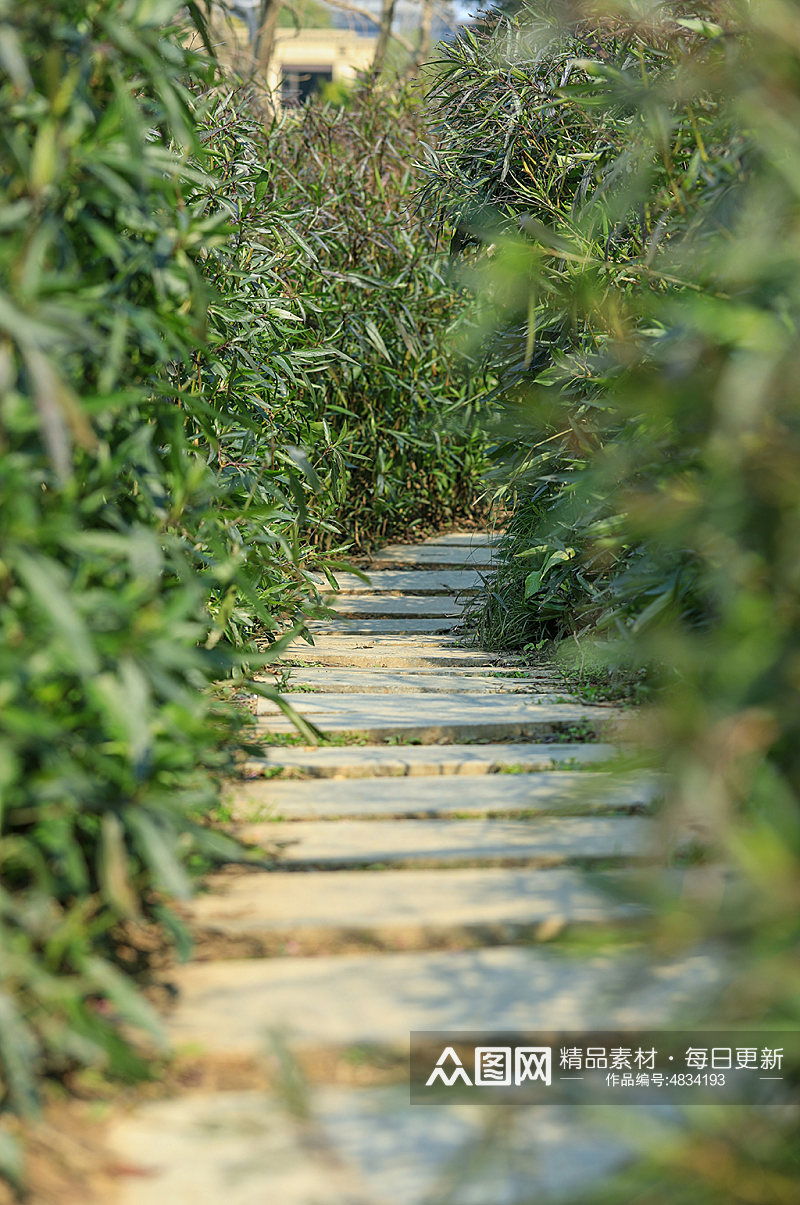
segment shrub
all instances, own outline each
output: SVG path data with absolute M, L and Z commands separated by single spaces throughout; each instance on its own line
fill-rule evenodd
M 345 116 L 317 110 L 265 124 L 236 89 L 217 87 L 208 59 L 189 48 L 175 0 L 44 0 L 36 5 L 0 0 L 0 168 L 4 187 L 0 260 L 0 816 L 0 1060 L 3 1109 L 34 1110 L 39 1077 L 91 1063 L 125 1076 L 145 1071 L 121 1025 L 158 1027 L 130 981 L 137 926 L 153 924 L 186 946 L 169 901 L 187 896 L 195 869 L 243 852 L 207 822 L 221 773 L 231 770 L 245 720 L 213 685 L 259 663 L 252 638 L 278 641 L 319 610 L 315 572 L 335 570 L 345 542 L 367 545 L 416 513 L 427 524 L 452 518 L 470 503 L 481 442 L 468 408 L 466 426 L 455 417 L 467 393 L 444 342 L 454 303 L 438 269 L 434 241 L 404 210 L 412 180 L 402 158 L 415 135 L 414 109 L 382 96 Z
M 466 35 L 448 51 L 431 97 L 441 125 L 438 151 L 430 154 L 428 196 L 456 227 L 457 244 L 490 249 L 491 259 L 473 251 L 482 304 L 477 321 L 486 357 L 500 380 L 494 397 L 507 403 L 494 430 L 500 469 L 497 493 L 513 510 L 496 588 L 484 598 L 478 618 L 480 636 L 499 647 L 646 624 L 669 605 L 696 623 L 711 603 L 699 595 L 694 549 L 638 539 L 622 513 L 621 492 L 633 479 L 620 464 L 600 482 L 595 472 L 599 453 L 619 459 L 628 444 L 637 488 L 660 487 L 691 465 L 694 447 L 675 438 L 676 416 L 608 402 L 610 391 L 622 389 L 631 358 L 622 345 L 651 329 L 645 298 L 659 302 L 666 291 L 680 292 L 680 281 L 669 277 L 677 241 L 705 237 L 698 227 L 723 222 L 733 201 L 743 148 L 714 97 L 697 82 L 714 57 L 691 19 L 666 24 L 601 17 L 564 25 L 557 4 L 522 4 L 518 18 L 500 19 L 492 35 Z
M 449 523 L 473 512 L 483 464 L 485 441 L 473 384 L 453 346 L 452 329 L 460 320 L 462 302 L 444 275 L 447 258 L 437 252 L 435 232 L 413 208 L 418 177 L 412 166 L 426 118 L 415 91 L 372 88 L 355 92 L 347 110 L 310 105 L 289 113 L 270 129 L 264 154 L 271 171 L 271 212 L 283 209 L 293 214 L 289 244 L 275 268 L 283 283 L 283 293 L 300 304 L 318 345 L 337 349 L 338 359 L 303 400 L 311 418 L 338 433 L 336 456 L 318 458 L 324 469 L 322 497 L 336 499 L 335 521 L 358 548 L 368 548 L 379 540 Z
M 245 577 L 226 533 L 226 491 L 199 448 L 197 416 L 205 404 L 190 383 L 191 357 L 202 341 L 207 290 L 197 264 L 200 250 L 225 236 L 221 220 L 196 214 L 192 198 L 202 174 L 190 164 L 196 146 L 191 102 L 182 79 L 207 75 L 205 64 L 159 27 L 151 5 L 61 2 L 38 5 L 1 4 L 5 75 L 0 90 L 0 159 L 4 188 L 0 315 L 2 364 L 0 546 L 2 874 L 1 914 L 4 1106 L 33 1108 L 38 1074 L 100 1059 L 114 1071 L 134 1073 L 138 1063 L 117 1034 L 117 1018 L 153 1027 L 153 1020 L 116 965 L 111 930 L 124 919 L 160 919 L 171 926 L 163 901 L 188 892 L 187 863 L 194 852 L 220 850 L 225 841 L 200 823 L 214 795 L 213 774 L 223 769 L 225 737 L 235 726 L 204 688 L 225 669 L 220 655 L 205 647 L 211 630 L 204 604 L 224 583 Z
M 585 634 L 622 667 L 651 666 L 660 689 L 649 731 L 667 777 L 667 820 L 677 823 L 688 814 L 703 825 L 714 853 L 736 872 L 729 894 L 668 903 L 654 924 L 653 941 L 677 944 L 716 937 L 731 971 L 712 1023 L 797 1028 L 797 885 L 800 878 L 800 715 L 796 703 L 800 643 L 797 536 L 800 515 L 798 406 L 800 79 L 794 4 L 661 5 L 646 23 L 640 5 L 615 5 L 616 16 L 558 26 L 551 6 L 530 1 L 492 35 L 468 36 L 447 55 L 436 90 L 441 135 L 429 189 L 463 222 L 459 240 L 478 239 L 472 268 L 486 304 L 487 351 L 501 380 L 496 397 L 505 404 L 499 444 L 512 460 L 501 487 L 516 504 L 503 565 L 483 611 L 484 630 L 503 642 Z M 725 1109 L 694 1119 L 615 1182 L 586 1189 L 581 1201 L 777 1202 L 790 1199 L 798 1151 L 791 1112 Z

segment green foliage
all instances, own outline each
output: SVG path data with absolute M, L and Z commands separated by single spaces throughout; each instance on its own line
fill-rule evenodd
M 297 29 L 311 28 L 315 29 L 329 28 L 332 24 L 330 11 L 322 4 L 314 0 L 288 0 L 282 5 L 278 18 L 278 27 Z
M 322 101 L 337 108 L 345 108 L 350 107 L 351 101 L 357 89 L 350 81 L 336 80 L 323 81 L 318 90 Z
M 694 943 L 715 934 L 734 968 L 713 1022 L 798 1026 L 797 887 L 800 877 L 800 712 L 797 695 L 800 637 L 798 532 L 800 528 L 800 427 L 797 391 L 800 314 L 800 105 L 796 4 L 787 2 L 643 5 L 592 6 L 592 20 L 558 26 L 555 6 L 529 1 L 519 19 L 501 20 L 494 34 L 467 35 L 445 57 L 435 89 L 441 138 L 430 158 L 430 194 L 457 223 L 455 245 L 468 248 L 469 275 L 483 306 L 476 318 L 484 351 L 499 377 L 498 487 L 513 509 L 503 564 L 482 607 L 482 632 L 502 645 L 567 636 L 635 676 L 646 665 L 662 689 L 649 731 L 670 782 L 667 816 L 699 818 L 721 855 L 739 873 L 730 896 L 665 905 L 653 940 Z M 792 1198 L 798 1147 L 781 1116 L 771 1126 L 745 1110 L 721 1110 L 705 1125 L 698 1120 L 619 1183 L 585 1192 L 585 1201 L 782 1202 Z
M 319 605 L 314 572 L 335 570 L 345 540 L 368 545 L 413 515 L 432 525 L 470 505 L 481 444 L 468 406 L 466 431 L 458 415 L 467 392 L 445 343 L 454 303 L 438 269 L 433 239 L 406 211 L 413 180 L 405 163 L 419 120 L 405 102 L 367 99 L 345 120 L 315 109 L 266 125 L 241 93 L 215 90 L 208 61 L 184 47 L 177 0 L 0 0 L 0 226 L 0 825 L 0 1107 L 35 1110 L 38 1077 L 91 1063 L 128 1078 L 147 1069 L 121 1034 L 121 1025 L 157 1032 L 156 1021 L 131 984 L 122 954 L 143 923 L 187 946 L 169 901 L 187 896 L 195 870 L 243 854 L 208 823 L 220 776 L 231 768 L 245 718 L 214 684 L 270 657 Z M 273 645 L 261 658 L 252 651 L 258 633 Z M 315 734 L 294 715 L 307 741 Z
M 510 402 L 495 429 L 498 459 L 505 464 L 497 494 L 513 508 L 503 565 L 478 617 L 479 633 L 489 643 L 509 648 L 528 640 L 647 625 L 669 605 L 696 622 L 709 604 L 697 595 L 694 549 L 663 547 L 633 535 L 620 512 L 621 477 L 595 478 L 595 453 L 635 444 L 637 488 L 679 478 L 693 455 L 691 445 L 677 454 L 669 419 L 609 404 L 606 396 L 624 380 L 629 361 L 618 350 L 627 337 L 650 330 L 652 315 L 635 312 L 622 301 L 683 287 L 665 259 L 678 237 L 696 233 L 701 213 L 712 223 L 723 222 L 740 169 L 742 147 L 711 98 L 691 77 L 710 65 L 694 31 L 681 24 L 664 27 L 610 18 L 560 25 L 557 5 L 529 4 L 515 20 L 501 21 L 490 39 L 468 34 L 448 52 L 431 97 L 442 118 L 442 138 L 429 159 L 433 179 L 427 191 L 455 227 L 454 245 L 488 248 L 492 271 L 484 272 L 487 256 L 473 253 L 473 278 L 483 302 L 474 318 L 488 358 L 501 379 L 497 395 Z M 657 86 L 663 111 L 644 93 Z
M 361 548 L 420 527 L 442 525 L 474 510 L 476 487 L 485 463 L 485 441 L 470 383 L 452 344 L 452 327 L 458 323 L 461 303 L 444 276 L 443 257 L 437 253 L 434 234 L 410 208 L 417 181 L 412 165 L 425 117 L 412 91 L 356 91 L 347 110 L 311 105 L 289 112 L 268 131 L 265 156 L 269 163 L 269 183 L 263 195 L 263 219 L 282 232 L 282 252 L 272 265 L 285 299 L 303 321 L 311 356 L 324 354 L 330 365 L 302 397 L 311 428 L 308 438 L 321 446 L 314 464 L 323 485 L 318 497 L 336 502 L 333 518 L 350 541 Z M 331 537 L 320 529 L 317 542 L 327 548 Z M 291 226 L 281 215 L 291 213 Z
M 101 3 L 1 6 L 5 74 L 0 92 L 4 232 L 0 278 L 2 468 L 0 592 L 0 785 L 3 832 L 1 918 L 4 1104 L 27 1110 L 35 1105 L 38 1073 L 99 1060 L 120 1074 L 141 1069 L 116 1032 L 119 1018 L 152 1028 L 155 1022 L 112 963 L 109 931 L 119 920 L 156 917 L 166 895 L 186 895 L 188 858 L 223 842 L 199 823 L 233 723 L 201 689 L 222 669 L 221 658 L 200 646 L 210 635 L 205 600 L 240 573 L 225 536 L 226 494 L 196 448 L 191 390 L 181 378 L 202 336 L 207 290 L 197 266 L 199 249 L 224 237 L 220 218 L 207 219 L 190 204 L 199 176 L 188 159 L 195 145 L 190 99 L 180 78 L 206 71 L 155 23 L 170 13 Z

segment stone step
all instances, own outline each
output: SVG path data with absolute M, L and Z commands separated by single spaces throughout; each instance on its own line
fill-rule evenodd
M 490 546 L 461 545 L 433 542 L 420 545 L 387 545 L 375 553 L 370 561 L 370 571 L 387 568 L 404 567 L 422 568 L 431 566 L 442 567 L 463 567 L 490 570 L 492 566 L 492 551 Z
M 278 1093 L 253 1088 L 228 1091 L 194 1091 L 174 1099 L 143 1102 L 132 1113 L 109 1122 L 107 1144 L 118 1169 L 114 1197 L 118 1205 L 374 1205 L 529 1205 L 533 1201 L 550 1203 L 589 1193 L 637 1154 L 636 1133 L 626 1110 L 615 1110 L 613 1127 L 599 1115 L 576 1117 L 574 1107 L 556 1106 L 504 1110 L 500 1127 L 496 1107 L 461 1105 L 411 1106 L 407 1084 L 316 1086 L 306 1092 L 304 1116 L 298 1117 Z M 663 1142 L 674 1141 L 674 1119 L 650 1123 L 664 1127 Z
M 410 1106 L 407 1086 L 383 1085 L 379 1087 L 319 1087 L 313 1099 L 313 1114 L 333 1150 L 364 1177 L 371 1205 L 532 1205 L 548 1205 L 588 1199 L 639 1153 L 637 1134 L 641 1121 L 632 1117 L 633 1110 L 606 1109 L 593 1114 L 567 1105 L 498 1110 L 495 1106 Z M 652 1144 L 675 1142 L 675 1119 L 649 1119 Z
M 327 605 L 336 611 L 341 617 L 410 617 L 415 618 L 460 617 L 463 610 L 462 605 L 456 601 L 454 595 L 384 595 L 378 594 L 340 595 L 334 594 L 326 599 Z
M 281 659 L 281 664 L 330 665 L 350 668 L 387 667 L 396 668 L 428 668 L 447 667 L 489 669 L 499 666 L 512 668 L 522 662 L 522 658 L 487 652 L 481 649 L 465 647 L 450 635 L 419 634 L 413 637 L 398 635 L 358 635 L 339 632 L 315 635 L 313 645 L 304 639 L 298 638 L 291 642 Z
M 618 708 L 580 703 L 542 704 L 530 693 L 484 697 L 472 697 L 458 692 L 433 694 L 429 692 L 407 693 L 401 696 L 348 692 L 310 692 L 306 694 L 300 692 L 293 695 L 292 704 L 301 714 L 317 722 L 348 721 L 354 715 L 361 719 L 365 714 L 375 721 L 402 724 L 411 721 L 416 724 L 425 721 L 444 721 L 450 723 L 477 723 L 490 719 L 526 721 L 563 726 L 582 723 L 599 724 L 611 721 L 621 714 Z M 258 714 L 264 716 L 283 715 L 277 704 L 266 698 L 260 698 Z
M 369 638 L 343 633 L 336 634 L 320 638 L 318 644 L 350 650 L 375 647 L 393 649 L 398 652 L 419 649 L 427 651 L 464 651 L 482 656 L 488 664 L 499 659 L 506 660 L 509 664 L 521 660 L 521 656 L 500 659 L 499 655 L 474 646 L 467 648 L 459 637 L 449 635 L 421 634 L 415 637 L 392 634 L 387 636 L 377 635 Z M 309 642 L 298 637 L 298 643 L 307 648 L 313 647 Z
M 645 1027 L 649 1030 L 668 1021 L 679 1007 L 687 1029 L 723 982 L 723 963 L 718 950 L 698 950 L 679 958 L 653 960 L 649 950 L 586 949 L 579 958 L 553 947 L 517 947 L 458 951 L 328 955 L 311 958 L 232 959 L 179 966 L 169 973 L 178 1001 L 167 1022 L 168 1034 L 177 1046 L 217 1054 L 242 1054 L 254 1058 L 270 1056 L 270 1035 L 280 1031 L 294 1050 L 376 1045 L 407 1052 L 410 1030 L 511 1032 L 516 1031 Z
M 253 1090 L 223 1092 L 203 1092 L 139 1104 L 134 1113 L 110 1123 L 107 1143 L 117 1162 L 114 1198 L 116 1205 L 286 1205 L 375 1205 L 362 1179 L 327 1151 L 323 1136 L 311 1137 L 308 1126 L 293 1115 L 284 1098 Z
M 497 544 L 503 537 L 505 533 L 499 530 L 490 532 L 453 532 L 445 534 L 438 534 L 427 538 L 421 542 L 422 547 L 432 544 L 449 546 L 456 545 L 464 545 L 477 548 L 489 547 Z
M 523 774 L 474 776 L 466 784 L 460 776 L 416 777 L 412 784 L 401 779 L 369 779 L 299 782 L 269 780 L 234 784 L 228 789 L 226 802 L 235 821 L 252 823 L 275 819 L 294 820 L 307 819 L 437 817 L 525 813 L 546 814 L 581 814 L 608 811 L 636 811 L 648 808 L 659 792 L 654 779 L 640 776 L 636 779 L 611 774 L 563 771 Z
M 575 817 L 538 817 L 533 820 L 412 820 L 362 821 L 358 820 L 273 822 L 237 826 L 237 836 L 277 854 L 279 866 L 299 868 L 392 865 L 431 865 L 518 864 L 546 866 L 602 860 L 653 858 L 656 853 L 657 828 L 651 819 L 631 816 L 583 816 Z
M 368 572 L 369 581 L 365 582 L 354 574 L 342 573 L 335 575 L 339 591 L 343 593 L 360 593 L 391 592 L 399 594 L 449 594 L 480 589 L 483 579 L 481 573 L 474 569 L 460 570 L 379 570 Z M 325 589 L 329 588 L 328 580 L 317 574 L 315 580 Z
M 313 621 L 308 624 L 308 629 L 316 638 L 316 634 L 338 633 L 356 635 L 377 635 L 414 636 L 420 634 L 440 634 L 450 632 L 461 622 L 460 616 L 424 618 L 403 615 L 392 618 L 368 617 L 341 618 Z
M 456 693 L 475 694 L 530 694 L 542 702 L 560 700 L 575 702 L 579 700 L 565 693 L 562 679 L 556 674 L 535 670 L 522 676 L 513 676 L 517 671 L 487 670 L 461 670 L 455 667 L 438 670 L 385 670 L 379 667 L 352 669 L 340 667 L 291 668 L 288 685 L 295 690 L 307 687 L 316 692 L 367 694 L 407 694 L 424 693 L 441 694 Z M 275 675 L 261 674 L 257 680 L 277 684 L 281 681 L 281 673 Z
M 422 635 L 404 640 L 400 636 L 332 635 L 319 634 L 312 646 L 304 640 L 298 639 L 291 643 L 281 659 L 282 664 L 333 666 L 352 668 L 385 667 L 394 669 L 448 667 L 471 667 L 491 669 L 496 666 L 514 664 L 514 658 L 498 654 L 488 654 L 482 650 L 456 646 L 452 639 Z
M 528 661 L 523 661 L 520 655 L 482 666 L 446 667 L 449 674 L 460 681 L 479 680 L 485 675 L 493 678 L 513 680 L 515 678 L 562 683 L 564 679 L 557 669 L 546 665 L 532 664 Z M 421 682 L 434 681 L 441 675 L 441 669 L 435 667 L 420 667 L 403 672 L 398 680 L 416 679 Z M 361 675 L 365 682 L 376 676 L 380 676 L 380 667 L 356 668 L 351 672 Z M 452 641 L 441 640 L 430 638 L 431 646 L 443 645 L 449 648 L 455 647 Z M 324 679 L 333 676 L 333 671 L 323 668 L 318 671 Z M 283 671 L 267 667 L 261 672 L 276 674 Z M 313 671 L 317 673 L 317 667 L 311 667 Z M 415 640 L 411 642 L 415 645 L 419 642 Z M 371 645 L 372 641 L 364 642 Z
M 294 953 L 346 948 L 353 943 L 372 949 L 423 948 L 446 942 L 481 941 L 494 944 L 509 942 L 519 937 L 550 939 L 569 926 L 603 924 L 636 919 L 644 914 L 642 906 L 620 898 L 620 890 L 630 872 L 608 872 L 591 877 L 576 869 L 456 869 L 440 870 L 396 869 L 373 875 L 355 871 L 318 871 L 312 876 L 281 872 L 256 872 L 234 877 L 219 874 L 206 881 L 210 894 L 199 895 L 187 908 L 188 919 L 202 951 L 204 938 L 224 939 L 233 951 L 259 957 L 284 953 L 288 945 Z
M 611 761 L 619 751 L 610 744 L 566 743 L 486 743 L 470 745 L 451 744 L 434 746 L 371 746 L 283 748 L 265 748 L 263 757 L 249 759 L 244 766 L 245 776 L 255 778 L 275 770 L 287 770 L 317 778 L 355 778 L 393 776 L 472 775 L 491 774 L 505 770 L 534 771 Z
M 398 735 L 419 739 L 424 743 L 434 743 L 440 739 L 461 740 L 523 736 L 538 737 L 565 732 L 577 725 L 586 725 L 594 734 L 613 723 L 620 715 L 619 709 L 568 703 L 542 703 L 531 695 L 475 696 L 462 694 L 372 695 L 319 693 L 292 695 L 292 703 L 299 713 L 327 732 L 361 732 L 369 734 L 375 739 Z M 264 733 L 290 733 L 295 731 L 294 725 L 271 700 L 258 699 L 258 714 L 263 718 L 258 730 Z

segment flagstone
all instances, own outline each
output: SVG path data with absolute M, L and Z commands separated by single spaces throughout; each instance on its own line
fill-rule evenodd
M 541 736 L 563 732 L 578 723 L 599 730 L 615 720 L 617 709 L 567 703 L 542 703 L 529 695 L 479 696 L 439 694 L 373 695 L 315 693 L 294 695 L 291 700 L 297 711 L 326 732 L 347 731 L 369 733 L 375 738 L 402 735 L 433 743 L 440 739 L 461 740 L 488 737 Z M 265 733 L 295 732 L 295 727 L 271 700 L 260 700 L 261 731 Z
M 336 611 L 342 618 L 350 616 L 406 617 L 425 618 L 444 616 L 449 617 L 461 617 L 463 608 L 453 595 L 429 595 L 335 594 L 326 599 L 327 605 Z
M 336 573 L 336 581 L 340 591 L 350 593 L 394 592 L 408 594 L 430 593 L 437 594 L 476 590 L 481 586 L 482 576 L 477 569 L 453 570 L 383 570 L 369 571 L 367 583 L 353 573 Z M 318 576 L 316 580 L 325 588 L 329 586 L 327 579 Z
M 480 548 L 496 545 L 503 537 L 505 533 L 500 531 L 492 532 L 453 532 L 445 534 L 438 534 L 427 538 L 421 542 L 422 547 L 430 544 L 443 545 L 465 545 Z
M 388 545 L 383 547 L 373 555 L 370 562 L 371 570 L 389 567 L 421 567 L 430 566 L 465 567 L 489 569 L 492 567 L 492 551 L 489 545 L 448 544 L 441 542 L 432 542 L 422 545 Z
M 498 1130 L 496 1110 L 482 1106 L 410 1106 L 407 1085 L 388 1084 L 377 1087 L 314 1086 L 307 1096 L 308 1116 L 292 1115 L 281 1096 L 261 1090 L 195 1092 L 172 1099 L 146 1102 L 108 1128 L 108 1146 L 118 1168 L 115 1196 L 120 1205 L 191 1205 L 224 1203 L 232 1205 L 429 1205 L 446 1191 L 451 1205 L 530 1205 L 531 1200 L 559 1201 L 606 1178 L 637 1149 L 628 1122 L 613 1109 L 614 1123 L 598 1114 L 576 1126 L 574 1110 L 561 1105 L 509 1111 Z
M 401 778 L 377 781 L 369 779 L 300 782 L 268 780 L 234 784 L 229 788 L 227 802 L 234 819 L 251 823 L 274 818 L 290 820 L 301 819 L 433 817 L 503 814 L 516 812 L 572 814 L 644 809 L 657 795 L 657 784 L 652 778 L 565 770 L 511 775 L 495 774 L 474 777 L 466 784 L 460 776 L 415 777 L 413 784 Z
M 295 694 L 291 703 L 301 714 L 321 723 L 368 713 L 376 720 L 401 723 L 410 718 L 416 722 L 421 719 L 473 722 L 484 717 L 523 719 L 531 718 L 547 723 L 603 723 L 619 715 L 619 709 L 582 703 L 541 704 L 530 694 L 483 698 L 444 693 L 433 696 L 429 693 L 407 694 L 401 696 L 327 692 L 322 693 Z M 264 698 L 259 701 L 259 715 L 282 715 L 279 706 L 271 700 Z
M 634 1157 L 641 1144 L 640 1122 L 628 1110 L 604 1109 L 588 1115 L 569 1106 L 543 1106 L 499 1110 L 491 1106 L 410 1106 L 406 1086 L 390 1085 L 357 1089 L 323 1086 L 314 1095 L 314 1116 L 333 1150 L 364 1176 L 373 1205 L 527 1205 L 583 1199 Z M 652 1143 L 674 1141 L 674 1119 L 652 1117 L 649 1123 Z
M 351 668 L 374 666 L 385 666 L 395 668 L 420 668 L 440 666 L 452 666 L 492 668 L 496 665 L 513 664 L 515 659 L 506 655 L 488 653 L 484 650 L 461 646 L 451 637 L 421 634 L 403 639 L 401 635 L 362 635 L 339 633 L 317 633 L 313 645 L 299 638 L 291 643 L 280 660 L 287 664 L 299 664 L 333 665 Z
M 356 871 L 318 871 L 312 876 L 280 871 L 253 873 L 233 878 L 219 874 L 208 881 L 210 893 L 198 896 L 187 910 L 195 934 L 221 936 L 233 941 L 249 940 L 249 954 L 274 952 L 287 942 L 304 947 L 353 940 L 374 944 L 376 948 L 419 946 L 434 940 L 461 939 L 469 935 L 497 943 L 522 934 L 549 938 L 569 926 L 622 921 L 642 916 L 642 906 L 621 898 L 622 871 L 589 877 L 582 869 L 459 868 L 444 870 L 392 869 L 375 875 Z
M 146 1102 L 110 1127 L 107 1144 L 118 1160 L 115 1201 L 121 1205 L 256 1205 L 372 1205 L 372 1199 L 352 1169 L 346 1170 L 319 1139 L 310 1142 L 309 1128 L 292 1115 L 283 1099 L 254 1091 L 194 1093 L 167 1100 Z
M 498 655 L 479 648 L 466 646 L 460 638 L 447 634 L 440 635 L 423 633 L 411 638 L 396 634 L 364 636 L 342 632 L 317 636 L 313 644 L 300 636 L 290 647 L 304 648 L 310 651 L 320 648 L 333 648 L 356 652 L 362 649 L 376 648 L 405 653 L 420 651 L 466 652 L 482 658 L 487 665 L 492 663 L 498 659 Z M 513 661 L 513 656 L 507 660 Z
M 438 745 L 318 747 L 294 748 L 265 747 L 260 758 L 251 758 L 245 765 L 245 773 L 253 777 L 278 769 L 298 772 L 317 778 L 354 778 L 392 776 L 492 774 L 509 768 L 523 771 L 548 770 L 559 767 L 610 761 L 619 751 L 613 746 L 605 743 L 493 743 L 466 745 L 453 744 Z
M 444 667 L 475 667 L 492 668 L 506 660 L 498 655 L 493 660 L 484 654 L 467 649 L 407 649 L 369 645 L 358 647 L 350 651 L 338 645 L 321 644 L 318 640 L 316 647 L 309 652 L 302 652 L 299 645 L 293 645 L 280 663 L 287 665 L 352 668 L 388 668 L 392 669 Z M 303 649 L 308 650 L 309 646 L 304 644 Z
M 304 821 L 243 824 L 237 832 L 243 840 L 277 851 L 278 866 L 363 866 L 389 864 L 421 864 L 434 865 L 514 862 L 542 866 L 581 861 L 651 858 L 655 857 L 656 830 L 651 819 L 629 816 L 541 817 L 532 820 L 472 819 L 411 819 L 371 821 L 345 819 L 334 822 Z
M 456 667 L 444 667 L 440 670 L 384 670 L 379 667 L 352 669 L 345 667 L 295 667 L 290 670 L 288 685 L 295 692 L 308 688 L 312 692 L 397 695 L 419 693 L 445 694 L 458 693 L 475 695 L 488 694 L 527 694 L 541 702 L 556 701 L 578 702 L 578 698 L 568 695 L 559 676 L 535 670 L 521 678 L 490 669 L 461 670 Z M 258 680 L 276 684 L 281 683 L 281 673 L 270 676 L 262 673 Z
M 406 615 L 395 617 L 361 617 L 318 620 L 308 623 L 308 630 L 315 635 L 319 633 L 331 633 L 379 635 L 416 635 L 422 633 L 445 633 L 453 630 L 461 621 L 458 616 L 425 618 Z
M 482 1030 L 499 1034 L 515 1030 L 659 1026 L 681 1009 L 687 1026 L 692 1012 L 701 1009 L 723 977 L 722 959 L 713 951 L 698 951 L 670 960 L 653 962 L 647 952 L 585 951 L 579 959 L 551 948 L 537 946 L 432 952 L 323 955 L 311 958 L 232 959 L 178 966 L 170 975 L 177 992 L 177 1004 L 168 1019 L 168 1034 L 178 1046 L 220 1053 L 269 1054 L 272 1033 L 280 1032 L 293 1049 L 376 1044 L 406 1050 L 410 1031 Z
M 448 633 L 442 634 L 422 633 L 412 636 L 400 633 L 388 634 L 360 634 L 341 631 L 330 633 L 318 633 L 312 637 L 313 643 L 307 639 L 299 637 L 289 644 L 287 651 L 282 659 L 300 659 L 304 653 L 314 657 L 327 652 L 357 656 L 361 654 L 388 654 L 393 657 L 401 657 L 411 660 L 424 656 L 452 657 L 457 665 L 460 657 L 469 666 L 477 665 L 489 668 L 497 664 L 512 666 L 519 663 L 520 657 L 497 654 L 466 645 L 461 638 Z

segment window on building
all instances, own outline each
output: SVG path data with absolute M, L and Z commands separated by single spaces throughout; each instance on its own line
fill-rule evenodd
M 281 100 L 284 106 L 294 106 L 302 104 L 318 90 L 324 81 L 332 81 L 332 68 L 314 65 L 307 66 L 303 65 L 287 64 L 282 67 L 281 84 Z

